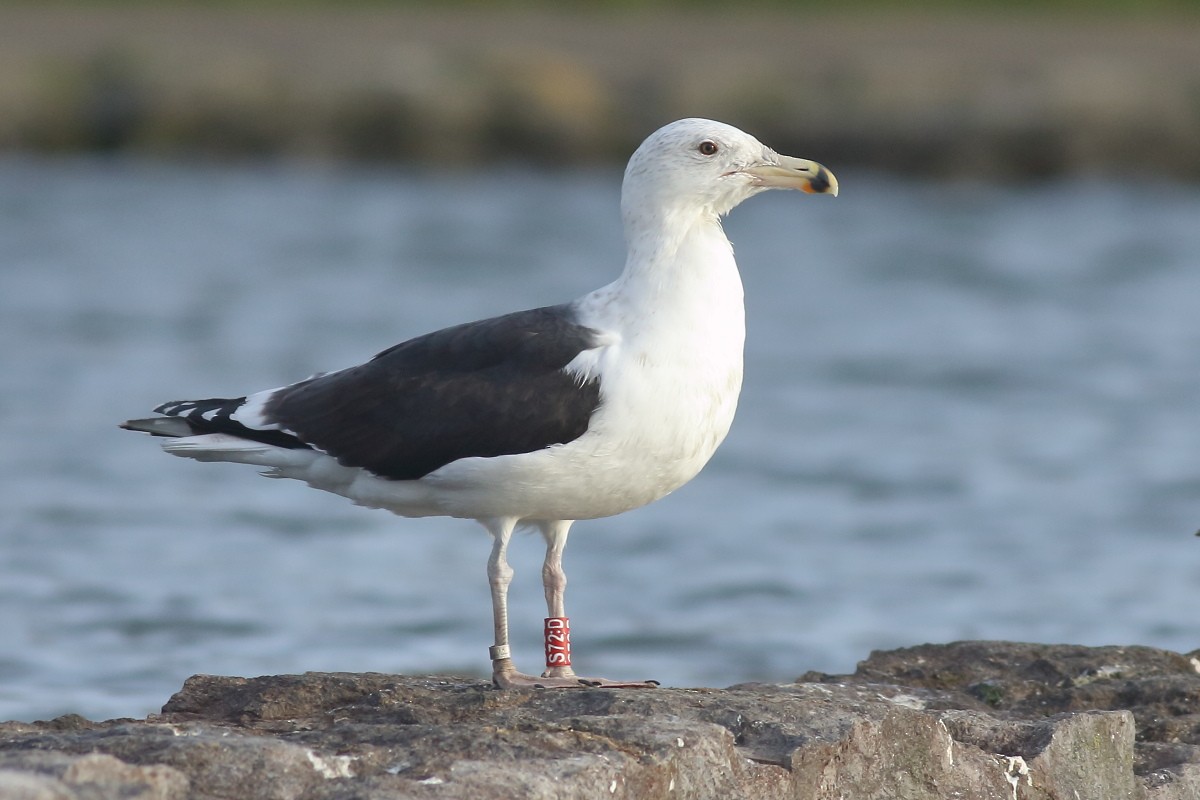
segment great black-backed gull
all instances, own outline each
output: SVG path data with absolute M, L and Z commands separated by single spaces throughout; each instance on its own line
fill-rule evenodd
M 616 281 L 570 303 L 528 310 L 441 330 L 389 348 L 363 364 L 244 397 L 169 402 L 154 410 L 163 416 L 127 421 L 123 427 L 169 438 L 162 447 L 175 456 L 259 465 L 267 476 L 297 479 L 368 506 L 411 517 L 439 515 L 478 520 L 494 537 L 488 569 L 496 639 L 490 650 L 494 683 L 500 687 L 650 686 L 655 682 L 624 682 L 577 677 L 571 666 L 562 553 L 573 521 L 619 514 L 656 500 L 688 482 L 708 461 L 730 428 L 743 379 L 744 294 L 737 266 L 719 219 L 745 199 L 769 188 L 837 195 L 837 181 L 826 168 L 812 161 L 780 155 L 739 129 L 707 119 L 683 119 L 657 130 L 633 153 L 624 175 L 620 205 L 628 251 L 624 270 Z M 506 592 L 513 574 L 505 554 L 516 526 L 536 526 L 548 544 L 542 574 L 548 611 L 545 629 L 547 670 L 538 678 L 518 672 L 510 659 Z

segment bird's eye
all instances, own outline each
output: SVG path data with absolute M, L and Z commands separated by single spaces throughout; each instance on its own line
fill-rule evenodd
M 704 140 L 697 147 L 698 152 L 705 156 L 711 156 L 717 153 L 719 148 L 717 144 L 710 140 Z

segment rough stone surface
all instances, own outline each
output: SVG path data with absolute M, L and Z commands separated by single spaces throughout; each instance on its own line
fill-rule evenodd
M 1200 658 L 1141 647 L 1092 648 L 993 642 L 967 642 L 874 653 L 851 675 L 807 674 L 791 685 L 742 684 L 725 689 L 499 691 L 477 680 L 373 674 L 317 674 L 252 678 L 193 676 L 155 717 L 93 723 L 75 715 L 47 722 L 0 724 L 0 798 L 26 800 L 173 800 L 177 798 L 299 798 L 306 800 L 410 798 L 820 798 L 931 798 L 1191 800 L 1200 796 Z

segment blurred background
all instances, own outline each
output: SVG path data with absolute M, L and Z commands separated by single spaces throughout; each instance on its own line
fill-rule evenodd
M 145 716 L 193 673 L 249 675 L 320 670 L 486 674 L 490 635 L 486 533 L 469 521 L 401 519 L 242 468 L 177 460 L 115 425 L 170 399 L 239 395 L 349 364 L 434 327 L 573 298 L 616 277 L 624 255 L 617 209 L 622 163 L 645 135 L 679 116 L 708 116 L 741 126 L 781 152 L 820 160 L 840 176 L 840 198 L 774 194 L 749 201 L 727 220 L 747 285 L 747 376 L 737 422 L 708 470 L 666 500 L 617 518 L 579 523 L 566 554 L 577 666 L 584 673 L 710 686 L 849 670 L 872 649 L 972 638 L 1156 646 L 1187 652 L 1200 646 L 1200 321 L 1200 5 L 1193 0 L 840 2 L 383 3 L 261 2 L 0 3 L 0 719 Z M 514 543 L 513 630 L 518 663 L 531 672 L 541 660 L 540 538 Z

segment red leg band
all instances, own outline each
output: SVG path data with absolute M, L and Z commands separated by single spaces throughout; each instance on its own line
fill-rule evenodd
M 569 617 L 553 617 L 545 619 L 544 631 L 546 664 L 547 668 L 558 667 L 571 667 L 571 661 Z

